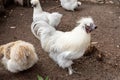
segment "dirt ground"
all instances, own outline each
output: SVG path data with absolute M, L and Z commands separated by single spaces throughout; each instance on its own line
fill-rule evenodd
M 63 17 L 61 22 L 57 29 L 59 30 L 66 31 L 72 30 L 75 26 L 76 25 L 76 21 L 81 17 L 89 16 L 93 17 L 93 18 L 95 22 L 98 27 L 93 33 L 92 31 L 92 41 L 97 42 L 99 43 L 95 45 L 96 50 L 89 55 L 86 55 L 81 58 L 77 60 L 75 60 L 73 67 L 76 71 L 80 72 L 80 74 L 74 74 L 70 76 L 68 74 L 67 69 L 63 69 L 61 68 L 49 58 L 48 54 L 44 52 L 41 48 L 39 40 L 36 39 L 31 32 L 30 28 L 32 21 L 32 8 L 27 8 L 12 6 L 13 7 L 7 9 L 8 14 L 2 18 L 0 18 L 0 45 L 6 43 L 13 41 L 20 40 L 24 40 L 34 44 L 37 53 L 39 57 L 39 60 L 37 64 L 30 69 L 16 74 L 11 73 L 6 70 L 5 69 L 1 64 L 0 67 L 0 80 L 37 80 L 37 76 L 38 74 L 44 77 L 48 76 L 51 80 L 120 80 L 120 7 L 113 5 L 96 4 L 88 3 L 83 3 L 79 10 L 74 12 L 67 11 L 60 7 L 59 7 L 58 3 L 52 2 L 48 2 L 50 3 L 43 3 L 42 5 L 44 10 L 50 12 L 52 12 L 57 11 L 63 14 Z M 16 28 L 11 28 L 14 27 Z

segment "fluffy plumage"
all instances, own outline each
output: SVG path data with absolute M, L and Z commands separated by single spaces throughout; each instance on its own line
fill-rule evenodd
M 66 32 L 58 31 L 53 27 L 51 26 L 47 23 L 45 21 L 33 22 L 31 27 L 32 27 L 34 34 L 35 35 L 40 38 L 38 39 L 41 41 L 41 45 L 43 49 L 47 52 L 49 52 L 49 56 L 61 67 L 64 68 L 68 68 L 69 72 L 69 74 L 72 74 L 73 72 L 71 65 L 73 64 L 72 60 L 80 58 L 84 53 L 86 49 L 87 49 L 90 44 L 91 38 L 90 32 L 96 28 L 96 27 L 92 19 L 93 18 L 82 18 L 82 19 L 78 21 L 79 25 L 72 30 L 73 31 Z
M 60 0 L 61 4 L 61 5 L 64 9 L 74 11 L 77 7 L 81 5 L 81 4 L 82 3 L 77 0 Z
M 42 10 L 41 5 L 39 1 L 40 0 L 31 0 L 31 4 L 33 5 L 33 21 L 35 22 L 40 20 L 44 20 L 46 22 L 50 25 L 54 27 L 55 27 L 60 23 L 62 16 L 63 15 L 57 12 L 53 12 L 53 13 L 46 12 Z
M 16 73 L 20 71 L 26 70 L 27 69 L 31 67 L 37 62 L 38 58 L 34 48 L 33 45 L 27 42 L 19 40 L 20 41 L 11 42 L 4 45 L 1 45 L 0 48 L 0 59 L 2 59 L 2 62 L 6 68 L 7 69 L 11 72 Z

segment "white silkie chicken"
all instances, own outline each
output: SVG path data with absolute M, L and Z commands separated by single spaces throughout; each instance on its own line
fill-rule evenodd
M 38 60 L 38 57 L 35 51 L 35 49 L 33 45 L 27 42 L 19 40 L 20 41 L 11 42 L 0 46 L 0 58 L 2 62 L 6 68 L 7 69 L 11 72 L 14 73 L 16 73 L 20 71 L 26 70 L 33 66 Z
M 47 23 L 45 21 L 33 22 L 31 26 L 31 29 L 33 29 L 34 33 L 35 36 L 39 37 L 39 40 L 40 38 L 42 48 L 47 52 L 49 52 L 49 56 L 61 67 L 64 68 L 68 68 L 68 69 L 70 76 L 73 72 L 73 70 L 71 66 L 73 63 L 73 61 L 71 60 L 77 59 L 83 56 L 84 53 L 90 44 L 91 38 L 90 32 L 94 30 L 95 28 L 96 30 L 96 27 L 94 23 L 92 18 L 88 17 L 90 18 L 83 18 L 76 23 L 78 23 L 80 24 L 71 31 L 67 32 L 65 32 L 59 31 L 55 29 L 55 28 L 51 26 Z
M 31 0 L 31 3 L 33 7 L 33 21 L 35 21 L 35 22 L 40 20 L 44 20 L 45 21 L 50 25 L 54 27 L 58 26 L 59 22 L 60 23 L 62 16 L 63 15 L 57 12 L 53 12 L 53 13 L 46 12 L 42 10 L 41 5 L 39 1 L 40 0 Z
M 60 0 L 61 4 L 61 5 L 64 9 L 73 11 L 78 7 L 81 5 L 81 4 L 82 3 L 77 0 Z

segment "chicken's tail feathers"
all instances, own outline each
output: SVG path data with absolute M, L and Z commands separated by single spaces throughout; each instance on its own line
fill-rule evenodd
M 61 14 L 58 12 L 54 12 L 52 13 L 48 16 L 49 22 L 50 25 L 54 27 L 57 27 L 60 22 L 61 22 L 61 17 L 62 19 L 63 14 Z
M 31 31 L 36 38 L 40 40 L 40 36 L 38 32 L 38 27 L 35 26 L 38 24 L 33 22 L 31 25 Z
M 33 22 L 31 26 L 31 30 L 35 37 L 40 40 L 41 36 L 41 35 L 48 36 L 55 32 L 57 30 L 44 21 L 39 21 L 37 22 Z

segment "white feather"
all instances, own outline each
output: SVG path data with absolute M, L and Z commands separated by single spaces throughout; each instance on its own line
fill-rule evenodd
M 38 60 L 38 58 L 34 48 L 33 45 L 27 42 L 19 40 L 20 41 L 11 42 L 7 44 L 0 46 L 0 56 L 1 54 L 3 55 L 2 62 L 6 68 L 7 69 L 11 72 L 16 73 L 20 71 L 26 70 L 33 66 Z
M 63 15 L 57 12 L 53 12 L 53 13 L 46 12 L 42 10 L 41 5 L 39 1 L 40 0 L 31 0 L 31 4 L 35 6 L 33 9 L 33 21 L 36 22 L 40 20 L 44 20 L 46 22 L 50 25 L 54 27 L 55 27 L 60 23 L 62 16 Z
M 85 29 L 85 25 L 90 25 L 92 23 L 94 24 L 93 20 L 91 19 L 93 18 L 84 18 L 79 21 L 77 21 L 81 23 L 71 31 L 67 32 L 58 31 L 54 28 L 48 24 L 44 21 L 40 21 L 35 23 L 33 22 L 32 26 L 31 26 L 34 32 L 34 33 L 38 33 L 34 35 L 38 35 L 37 36 L 41 42 L 42 47 L 45 51 L 50 53 L 49 55 L 60 67 L 65 68 L 69 68 L 69 74 L 72 74 L 72 72 L 71 68 L 70 68 L 73 62 L 72 61 L 72 60 L 80 58 L 84 53 L 86 49 L 87 49 L 90 44 L 91 38 L 90 33 L 87 33 Z
M 78 0 L 60 0 L 61 4 L 61 5 L 64 9 L 74 11 L 74 9 L 81 5 L 81 2 L 78 2 Z

